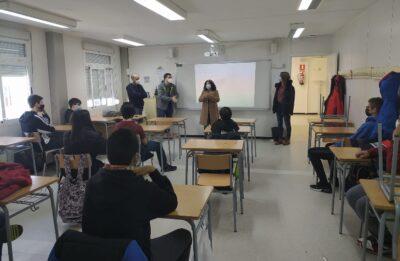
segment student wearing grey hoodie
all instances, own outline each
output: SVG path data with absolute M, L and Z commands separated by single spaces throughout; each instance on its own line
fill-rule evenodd
M 170 73 L 166 73 L 165 75 L 164 73 L 164 79 L 157 88 L 157 116 L 160 117 L 172 117 L 174 109 L 173 110 L 174 103 L 177 103 L 178 99 L 178 94 L 176 85 L 174 84 L 173 83 L 172 75 Z

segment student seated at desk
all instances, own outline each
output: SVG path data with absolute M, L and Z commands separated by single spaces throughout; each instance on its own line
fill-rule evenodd
M 328 160 L 329 164 L 332 170 L 332 163 L 334 159 L 334 154 L 330 151 L 329 147 L 317 147 L 313 148 L 310 148 L 308 152 L 308 156 L 315 171 L 319 181 L 316 185 L 310 185 L 310 189 L 318 191 L 328 193 L 332 192 L 331 186 L 328 181 L 322 164 L 322 160 Z M 376 125 L 376 117 L 378 114 L 383 102 L 381 98 L 377 97 L 369 100 L 365 111 L 367 116 L 366 122 L 362 125 L 358 129 L 352 136 L 344 141 L 344 146 L 355 146 L 361 143 L 365 144 L 367 136 L 366 131 L 370 125 Z M 340 146 L 343 144 L 336 144 L 336 146 Z M 332 177 L 332 172 L 330 176 Z
M 151 152 L 156 152 L 158 159 L 161 165 L 161 157 L 163 157 L 164 172 L 176 171 L 177 167 L 175 166 L 169 165 L 167 159 L 164 149 L 162 149 L 160 154 L 160 146 L 161 146 L 160 142 L 152 141 L 153 140 L 148 141 L 143 129 L 140 125 L 135 122 L 132 118 L 135 114 L 135 110 L 134 106 L 130 103 L 125 102 L 121 108 L 121 114 L 124 120 L 116 124 L 115 129 L 119 129 L 124 128 L 130 129 L 135 135 L 139 135 L 141 140 L 141 157 L 142 163 L 152 157 Z
M 77 98 L 71 98 L 68 103 L 69 107 L 65 112 L 64 118 L 64 122 L 65 124 L 69 124 L 71 123 L 71 119 L 73 112 L 79 110 L 81 107 L 82 101 Z
M 224 107 L 219 110 L 220 118 L 212 124 L 211 129 L 212 138 L 215 139 L 240 139 L 240 135 L 238 134 L 239 128 L 238 124 L 234 121 L 232 119 L 232 112 L 230 108 L 228 107 Z
M 37 132 L 41 134 L 41 140 L 42 146 L 45 151 L 56 149 L 60 149 L 62 146 L 62 134 L 56 132 L 55 128 L 51 124 L 50 118 L 45 111 L 45 107 L 44 102 L 42 97 L 38 95 L 30 95 L 28 98 L 28 103 L 32 111 L 26 111 L 19 119 L 20 124 L 22 131 L 24 135 L 31 135 Z M 36 146 L 34 150 L 39 150 Z
M 96 158 L 99 155 L 106 155 L 106 141 L 103 137 L 101 133 L 97 132 L 94 127 L 91 120 L 90 113 L 86 110 L 78 110 L 73 113 L 71 119 L 72 127 L 72 131 L 68 132 L 64 135 L 64 150 L 66 155 L 91 154 L 92 163 L 91 174 L 94 175 L 98 172 L 98 170 L 104 166 L 103 162 L 102 162 Z
M 357 185 L 349 189 L 346 193 L 346 197 L 349 204 L 353 209 L 356 213 L 358 217 L 362 220 L 364 219 L 365 208 L 368 203 L 368 199 L 361 185 Z M 378 247 L 377 238 L 378 240 L 379 223 L 375 215 L 371 215 L 368 221 L 368 225 L 369 231 L 371 235 L 367 239 L 367 249 L 373 253 L 377 254 Z M 390 173 L 392 165 L 393 149 L 393 141 L 387 140 L 383 142 L 383 148 L 384 158 L 386 158 L 386 163 L 385 170 Z M 373 148 L 371 149 L 362 151 L 356 155 L 359 158 L 367 159 L 372 158 L 378 158 L 378 148 Z M 387 251 L 391 250 L 392 237 L 390 232 L 385 228 L 384 246 L 384 250 Z M 397 170 L 399 174 L 400 168 L 400 149 L 399 151 L 397 165 Z M 400 124 L 393 133 L 399 135 L 400 133 Z M 358 244 L 362 246 L 363 238 L 358 239 Z
M 131 170 L 129 165 L 136 165 L 136 155 L 139 149 L 137 137 L 129 129 L 118 129 L 108 138 L 108 151 L 107 156 L 110 164 L 101 169 L 98 174 L 92 177 L 87 184 L 83 213 L 82 232 L 94 236 L 113 239 L 127 239 L 136 240 L 148 258 L 155 261 L 161 260 L 166 261 L 188 260 L 191 246 L 191 233 L 181 228 L 159 238 L 151 239 L 150 221 L 157 218 L 163 217 L 175 210 L 177 206 L 177 198 L 173 188 L 167 177 L 163 176 L 152 166 L 148 166 Z M 145 180 L 147 174 L 152 182 Z

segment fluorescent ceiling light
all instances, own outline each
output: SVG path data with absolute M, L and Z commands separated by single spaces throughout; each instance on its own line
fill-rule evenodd
M 3 14 L 29 21 L 46 25 L 58 28 L 65 29 L 73 28 L 77 26 L 77 22 L 75 20 L 61 16 L 45 11 L 18 3 L 6 1 L 0 1 L 0 14 Z
M 168 0 L 133 0 L 137 3 L 162 16 L 167 19 L 172 21 L 181 20 L 185 20 L 186 18 L 186 12 L 178 6 L 170 1 Z
M 311 9 L 317 9 L 320 4 L 322 0 L 302 0 L 298 8 L 299 11 L 303 11 Z
M 293 35 L 294 40 L 295 39 L 299 38 L 305 29 L 306 28 L 297 28 Z
M 199 37 L 205 41 L 209 43 L 216 43 L 211 39 L 207 37 L 207 36 L 202 34 L 198 34 L 198 38 Z
M 145 44 L 140 42 L 140 41 L 127 36 L 123 36 L 123 37 L 113 39 L 114 41 L 129 45 L 137 47 L 142 46 L 146 45 Z

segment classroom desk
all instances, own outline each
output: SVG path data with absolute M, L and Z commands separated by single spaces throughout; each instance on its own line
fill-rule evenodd
M 161 154 L 162 156 L 163 142 L 164 138 L 164 134 L 170 129 L 172 125 L 171 124 L 168 124 L 164 125 L 141 125 L 145 133 L 150 136 L 149 138 L 149 140 L 152 135 L 157 135 L 161 137 L 157 140 L 160 142 L 160 156 Z M 168 140 L 168 146 L 169 154 L 170 164 L 172 163 L 171 159 L 170 140 L 169 138 Z M 164 173 L 164 166 L 163 157 L 161 156 L 161 163 L 160 161 L 161 172 Z
M 246 126 L 242 125 L 243 126 L 239 126 L 239 130 L 238 133 L 244 138 L 246 146 L 244 147 L 246 147 L 245 152 L 246 150 L 246 157 L 245 166 L 248 166 L 250 163 L 249 143 L 249 135 L 252 131 L 250 126 Z M 204 130 L 205 134 L 210 134 L 211 132 L 211 126 L 209 126 Z M 250 181 L 250 172 L 248 172 L 248 181 Z
M 254 160 L 254 155 L 257 157 L 257 150 L 256 146 L 257 142 L 256 137 L 256 123 L 257 119 L 248 118 L 233 118 L 232 120 L 236 122 L 239 126 L 250 126 L 251 130 L 251 138 L 252 136 L 251 143 L 251 157 L 252 163 Z M 254 150 L 254 154 L 253 153 L 253 148 Z
M 37 171 L 35 157 L 35 153 L 33 147 L 33 143 L 36 142 L 36 138 L 32 137 L 11 137 L 3 136 L 1 137 L 0 138 L 0 149 L 6 151 L 11 147 L 18 145 L 25 144 L 29 144 L 30 149 L 33 163 L 34 173 L 37 177 Z M 8 160 L 9 162 L 8 153 L 6 153 L 7 157 L 7 162 Z
M 314 147 L 319 146 L 320 146 L 321 140 L 321 139 L 330 138 L 344 138 L 348 137 L 352 135 L 357 131 L 354 127 L 331 127 L 319 126 L 315 126 L 312 128 L 312 132 L 313 130 L 315 136 L 314 141 Z
M 189 157 L 192 157 L 192 185 L 195 181 L 195 171 L 194 160 L 196 152 L 215 152 L 237 154 L 238 156 L 238 165 L 240 174 L 239 179 L 240 187 L 241 213 L 243 213 L 243 205 L 242 201 L 244 197 L 244 186 L 243 182 L 244 176 L 244 159 L 243 154 L 244 140 L 220 140 L 198 139 L 189 139 L 181 148 L 186 151 L 185 179 L 185 184 L 188 184 L 188 165 Z M 250 167 L 248 164 L 248 172 L 250 172 Z
M 177 194 L 178 205 L 176 210 L 166 216 L 165 218 L 170 219 L 174 219 L 187 221 L 190 225 L 192 230 L 193 236 L 193 252 L 194 260 L 197 261 L 198 259 L 198 251 L 197 234 L 204 222 L 206 214 L 207 212 L 208 222 L 208 233 L 210 241 L 212 247 L 212 237 L 211 214 L 211 205 L 209 199 L 214 188 L 210 186 L 201 186 L 179 185 L 173 185 L 176 196 Z M 196 227 L 195 220 L 199 220 L 199 221 Z
M 72 130 L 72 125 L 68 124 L 65 124 L 61 125 L 55 125 L 54 127 L 57 132 L 68 132 Z
M 117 122 L 123 120 L 122 116 L 109 117 L 97 116 L 92 116 L 91 119 L 93 123 L 97 124 L 104 125 L 106 138 L 108 138 L 110 133 L 109 132 L 109 127 L 113 125 Z M 147 117 L 143 115 L 135 115 L 132 119 L 132 120 L 136 120 L 138 121 Z
M 340 174 L 338 178 L 339 182 L 339 199 L 341 199 L 340 218 L 339 233 L 342 234 L 343 220 L 344 213 L 345 189 L 345 181 L 346 177 L 349 173 L 351 166 L 363 164 L 367 164 L 371 161 L 368 159 L 360 159 L 356 157 L 356 153 L 360 152 L 361 150 L 360 148 L 352 147 L 330 147 L 330 149 L 334 155 L 334 166 L 332 180 L 331 184 L 332 188 L 332 192 L 331 213 L 333 216 L 334 211 L 336 179 L 338 170 L 340 170 Z
M 361 260 L 365 260 L 366 256 L 366 241 L 368 230 L 368 222 L 370 214 L 370 208 L 378 219 L 380 226 L 379 225 L 378 245 L 378 251 L 377 260 L 382 260 L 383 252 L 384 236 L 386 220 L 388 215 L 395 213 L 395 203 L 389 202 L 385 195 L 380 187 L 378 180 L 371 180 L 361 179 L 360 183 L 368 199 L 368 205 L 365 209 L 364 218 L 363 236 L 365 240 L 363 242 L 363 252 Z M 396 233 L 393 233 L 392 241 L 395 242 L 397 240 Z M 393 259 L 396 259 L 396 250 L 392 252 L 393 256 Z M 396 248 L 396 244 L 394 243 L 394 249 Z
M 171 124 L 177 127 L 178 131 L 179 152 L 179 158 L 181 158 L 182 154 L 182 150 L 181 131 L 181 127 L 182 129 L 183 127 L 185 143 L 187 141 L 186 122 L 187 118 L 185 117 L 173 117 L 169 118 L 165 117 L 158 117 L 147 120 L 148 123 L 152 123 L 157 125 L 160 124 L 162 125 L 167 124 Z
M 346 121 L 344 118 L 336 118 L 328 119 L 330 118 L 325 119 L 317 118 L 309 118 L 308 121 L 308 149 L 312 148 L 311 147 L 312 139 L 312 132 L 313 128 L 317 126 L 335 127 L 345 127 L 354 126 L 354 124 Z
M 54 203 L 53 191 L 51 185 L 58 182 L 58 177 L 47 177 L 31 176 L 32 180 L 32 185 L 22 188 L 6 198 L 0 201 L 0 206 L 4 212 L 5 218 L 5 222 L 6 234 L 8 250 L 9 260 L 12 261 L 13 257 L 12 243 L 10 239 L 11 234 L 10 227 L 10 219 L 30 209 L 34 211 L 38 209 L 37 205 L 49 199 L 50 199 L 51 203 L 53 223 L 56 237 L 56 240 L 59 236 L 58 231 L 57 219 L 57 215 Z M 9 204 L 14 204 L 25 205 L 25 207 L 19 210 L 12 214 L 9 213 L 7 206 Z M 47 189 L 49 193 L 38 192 L 43 188 Z

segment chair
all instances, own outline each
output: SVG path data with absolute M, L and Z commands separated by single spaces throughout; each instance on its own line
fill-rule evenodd
M 70 166 L 68 168 L 71 172 L 76 170 L 76 173 L 79 173 L 80 162 L 82 157 L 86 157 L 84 161 L 86 164 L 82 166 L 83 168 L 87 170 L 88 179 L 90 179 L 92 173 L 91 172 L 91 167 L 92 165 L 91 158 L 90 154 L 73 155 L 57 154 L 56 156 L 55 154 L 56 172 L 57 176 L 59 179 L 57 192 L 60 190 L 61 183 L 62 177 L 66 177 L 67 173 L 68 175 L 65 161 L 66 157 L 69 157 L 70 161 L 69 162 Z M 59 199 L 59 193 L 57 193 L 56 201 L 56 210 L 58 213 Z
M 47 166 L 47 160 L 48 156 L 55 153 L 55 154 L 59 153 L 58 154 L 62 153 L 63 149 L 64 148 L 58 149 L 54 149 L 46 151 L 44 149 L 41 142 L 41 134 L 38 132 L 35 132 L 31 133 L 25 133 L 25 136 L 35 138 L 35 141 L 34 141 L 38 146 L 43 154 L 44 158 L 42 174 L 42 176 L 45 176 L 45 174 Z
M 144 164 L 144 162 L 150 159 L 151 161 L 151 165 L 153 165 L 153 162 L 154 154 L 151 158 L 147 159 L 144 161 L 142 161 L 141 156 L 141 140 L 140 135 L 136 135 L 136 136 L 138 140 L 139 147 L 138 156 L 137 166 L 143 166 Z
M 233 162 L 231 154 L 222 154 L 218 155 L 214 154 L 196 154 L 195 157 L 196 170 L 195 179 L 197 185 L 202 186 L 212 186 L 218 189 L 216 191 L 224 193 L 232 193 L 233 199 L 233 210 L 234 228 L 234 232 L 237 232 L 237 223 L 236 219 L 237 209 L 237 187 L 238 179 L 234 176 L 233 169 Z M 214 173 L 219 171 L 224 172 L 230 171 L 227 173 Z M 242 199 L 239 200 L 242 206 Z

